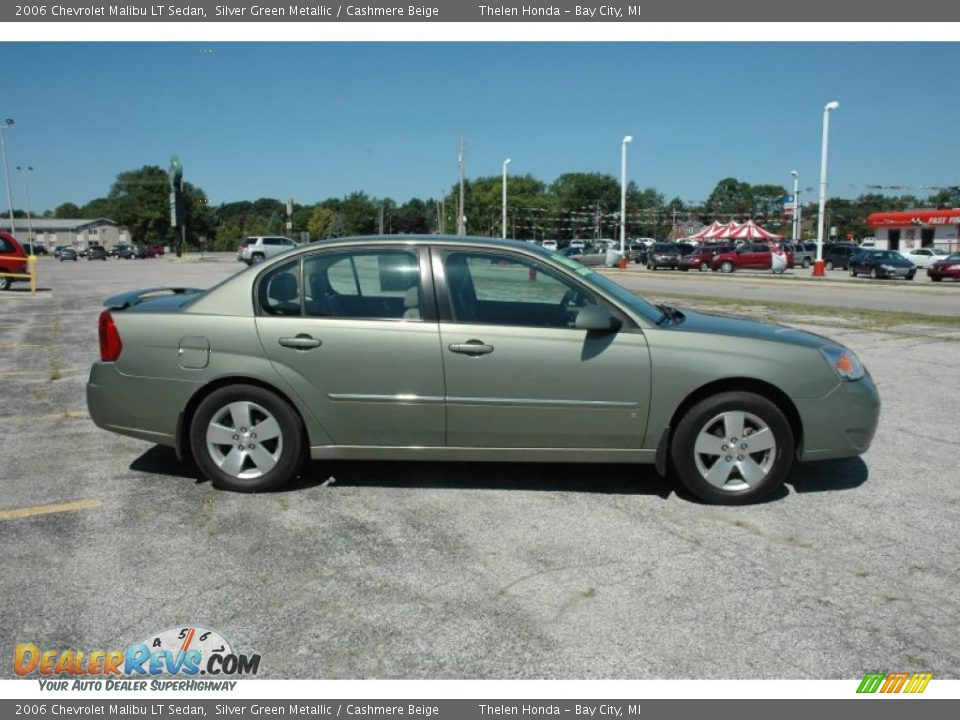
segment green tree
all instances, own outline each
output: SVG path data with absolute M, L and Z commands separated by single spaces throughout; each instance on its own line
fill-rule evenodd
M 310 233 L 312 239 L 320 239 L 330 237 L 330 231 L 332 227 L 334 217 L 336 213 L 331 208 L 318 205 L 314 207 L 307 222 L 307 229 Z
M 735 215 L 745 217 L 754 214 L 755 200 L 752 189 L 749 183 L 739 181 L 734 178 L 726 178 L 719 181 L 705 203 L 707 212 L 717 218 L 721 217 L 728 218 Z
M 161 243 L 170 242 L 173 238 L 170 222 L 169 191 L 169 181 L 166 171 L 157 166 L 145 166 L 140 169 L 120 173 L 111 188 L 107 198 L 110 203 L 113 219 L 130 231 L 133 240 L 146 243 Z
M 74 219 L 82 217 L 80 207 L 71 202 L 66 202 L 56 207 L 53 212 L 53 217 L 59 219 Z

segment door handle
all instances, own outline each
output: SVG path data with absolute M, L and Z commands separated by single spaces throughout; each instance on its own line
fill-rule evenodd
M 473 356 L 478 356 L 492 353 L 494 349 L 493 345 L 484 344 L 481 340 L 473 339 L 463 343 L 449 344 L 449 350 L 455 353 L 463 354 Z
M 278 342 L 281 346 L 293 348 L 300 350 L 308 350 L 322 345 L 322 341 L 313 337 L 308 334 L 299 334 L 294 337 L 285 337 L 279 338 Z

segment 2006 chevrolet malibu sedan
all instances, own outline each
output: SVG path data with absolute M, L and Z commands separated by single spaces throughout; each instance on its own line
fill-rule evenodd
M 101 360 L 92 366 L 86 393 L 91 417 L 99 427 L 175 448 L 181 458 L 191 453 L 202 473 L 218 487 L 242 492 L 278 489 L 297 475 L 306 459 L 339 459 L 652 463 L 661 474 L 673 473 L 702 501 L 727 504 L 747 503 L 769 493 L 787 478 L 793 462 L 856 456 L 869 448 L 878 421 L 879 397 L 873 381 L 852 351 L 824 337 L 776 325 L 649 304 L 606 277 L 563 256 L 527 243 L 444 236 L 389 236 L 325 241 L 295 250 L 245 270 L 206 291 L 178 288 L 135 291 L 108 299 L 99 320 Z

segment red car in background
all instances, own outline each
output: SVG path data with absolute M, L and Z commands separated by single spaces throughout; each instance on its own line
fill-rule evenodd
M 734 246 L 725 244 L 709 245 L 704 244 L 694 248 L 693 252 L 681 258 L 679 268 L 684 271 L 695 270 L 706 271 L 710 269 L 710 262 L 716 255 L 735 251 Z
M 2 274 L 9 273 L 27 273 L 27 255 L 17 240 L 9 233 L 0 231 L 0 290 L 8 290 L 12 282 L 25 281 L 25 278 L 13 278 Z
M 739 269 L 770 270 L 772 266 L 772 255 L 771 246 L 763 243 L 749 243 L 741 246 L 730 252 L 722 253 L 714 256 L 710 262 L 711 269 L 729 273 Z M 793 252 L 785 251 L 787 267 L 792 267 L 794 261 Z
M 146 247 L 147 253 L 147 257 L 163 256 L 165 253 L 163 245 L 157 244 L 151 244 Z
M 960 280 L 960 251 L 949 255 L 945 258 L 934 263 L 927 268 L 927 274 L 933 282 L 939 282 L 946 278 Z

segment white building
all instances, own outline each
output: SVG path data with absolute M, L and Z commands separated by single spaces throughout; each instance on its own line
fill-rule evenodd
M 939 248 L 951 253 L 960 249 L 960 240 L 957 235 L 960 228 L 960 209 L 918 209 L 899 212 L 881 212 L 869 214 L 867 224 L 874 232 L 876 239 L 876 247 L 900 251 L 924 247 Z
M 31 217 L 32 218 L 14 218 L 14 235 L 19 240 L 25 242 L 34 241 L 38 244 L 46 245 L 51 251 L 55 246 L 68 245 L 81 250 L 93 245 L 99 245 L 110 248 L 123 243 L 129 244 L 131 239 L 128 231 L 124 228 L 119 227 L 117 223 L 107 218 L 85 219 L 58 219 Z M 0 230 L 11 232 L 9 216 L 0 218 Z

